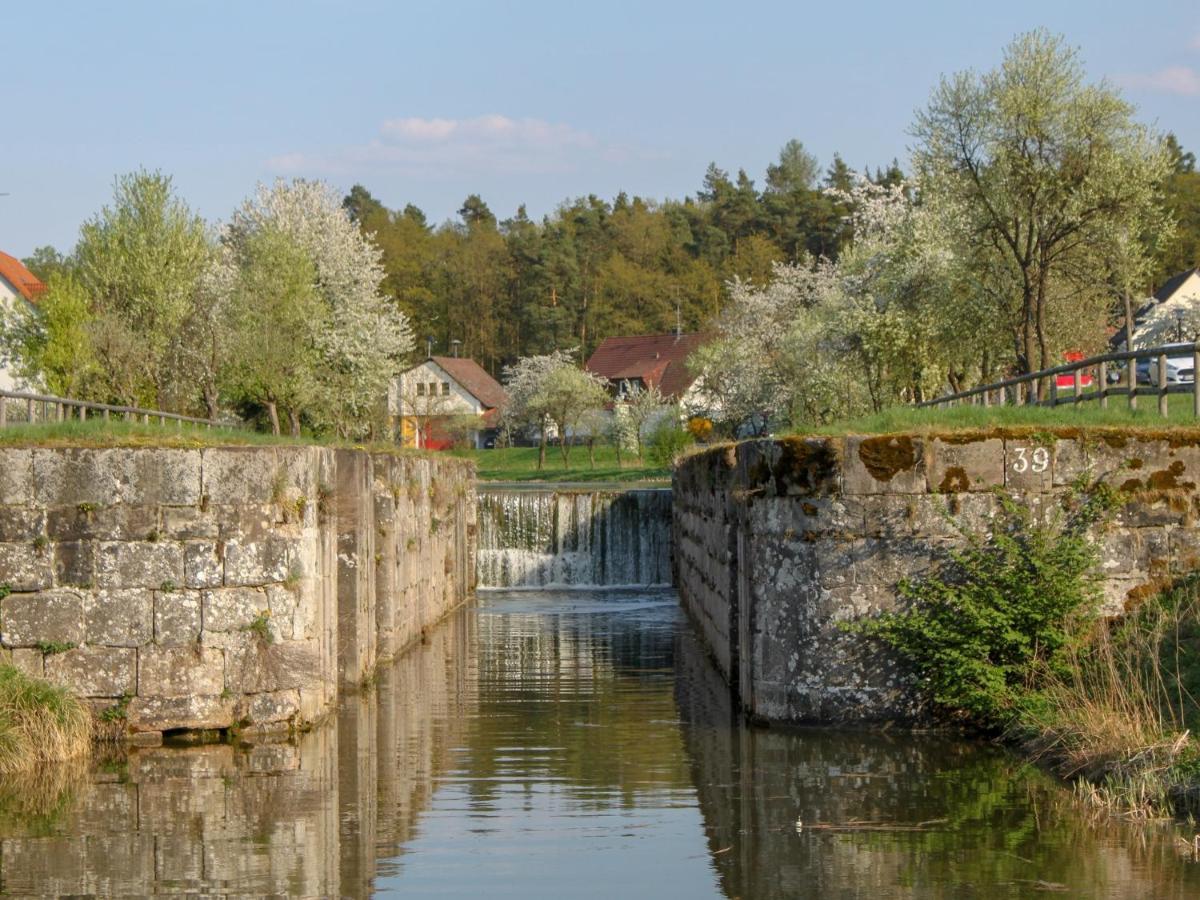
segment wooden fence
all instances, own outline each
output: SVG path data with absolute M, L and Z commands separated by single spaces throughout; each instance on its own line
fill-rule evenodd
M 10 425 L 60 422 L 74 418 L 82 421 L 91 418 L 99 418 L 106 421 L 116 417 L 125 421 L 146 423 L 157 422 L 164 425 L 173 421 L 181 428 L 185 423 L 207 427 L 244 427 L 239 424 L 188 416 L 156 410 L 97 403 L 48 395 L 0 390 L 0 429 Z
M 1105 409 L 1113 397 L 1125 397 L 1129 408 L 1136 409 L 1140 397 L 1156 398 L 1159 415 L 1168 416 L 1168 394 L 1191 394 L 1193 415 L 1200 418 L 1200 397 L 1195 388 L 1195 376 L 1200 367 L 1200 342 L 1185 342 L 1097 356 L 984 385 L 917 404 L 918 407 L 952 406 L 967 404 L 987 406 L 1023 404 L 1053 406 L 1095 402 Z M 1138 363 L 1147 359 L 1144 381 L 1139 379 Z

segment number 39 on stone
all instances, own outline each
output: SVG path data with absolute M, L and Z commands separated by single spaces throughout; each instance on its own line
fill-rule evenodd
M 1028 448 L 1017 447 L 1013 449 L 1017 458 L 1012 463 L 1013 470 L 1019 474 L 1028 471 L 1039 474 L 1045 472 L 1049 466 L 1050 455 L 1047 449 L 1043 447 L 1034 448 L 1031 453 Z

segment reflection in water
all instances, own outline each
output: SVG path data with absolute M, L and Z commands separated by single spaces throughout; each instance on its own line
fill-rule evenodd
M 448 896 L 1017 897 L 1062 884 L 1070 897 L 1180 897 L 1200 895 L 1200 868 L 1176 855 L 1174 834 L 1084 823 L 1062 788 L 997 749 L 948 740 L 857 732 L 750 730 L 739 725 L 725 689 L 666 592 L 586 593 L 491 594 L 479 607 L 459 612 L 385 673 L 375 690 L 346 702 L 338 717 L 292 743 L 248 747 L 215 746 L 134 751 L 86 769 L 48 769 L 30 784 L 0 784 L 0 888 L 4 893 L 121 895 L 184 892 L 354 897 L 374 892 Z M 805 822 L 869 822 L 885 825 L 933 822 L 920 831 L 876 830 L 842 834 L 795 831 L 797 817 Z

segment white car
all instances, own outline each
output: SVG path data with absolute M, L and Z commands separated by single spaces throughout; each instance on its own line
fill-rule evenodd
M 1166 381 L 1167 385 L 1193 383 L 1195 379 L 1193 354 L 1189 352 L 1185 355 L 1167 355 L 1166 360 Z M 1139 370 L 1143 364 L 1148 364 L 1148 380 L 1150 384 L 1158 385 L 1158 361 L 1155 357 L 1147 360 L 1139 360 Z

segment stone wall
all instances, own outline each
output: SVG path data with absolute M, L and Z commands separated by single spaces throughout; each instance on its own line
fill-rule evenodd
M 962 537 L 959 528 L 986 533 L 1004 492 L 1044 517 L 1060 509 L 1065 495 L 1079 478 L 1102 479 L 1123 490 L 1129 500 L 1112 524 L 1094 536 L 1101 549 L 1106 611 L 1112 613 L 1200 564 L 1197 486 L 1200 481 L 1200 435 L 1181 431 L 1131 433 L 1062 431 L 764 440 L 720 447 L 684 460 L 674 476 L 674 537 L 678 587 L 682 601 L 745 710 L 764 719 L 788 723 L 919 719 L 921 712 L 909 681 L 877 643 L 845 630 L 840 623 L 895 608 L 897 582 L 924 572 Z
M 109 448 L 3 448 L 0 460 L 0 656 L 31 673 L 65 685 L 92 704 L 105 723 L 142 741 L 155 741 L 165 729 L 286 728 L 313 721 L 331 708 L 340 690 L 352 687 L 465 598 L 472 589 L 474 510 L 471 468 L 458 461 L 311 447 L 240 447 L 195 449 Z

